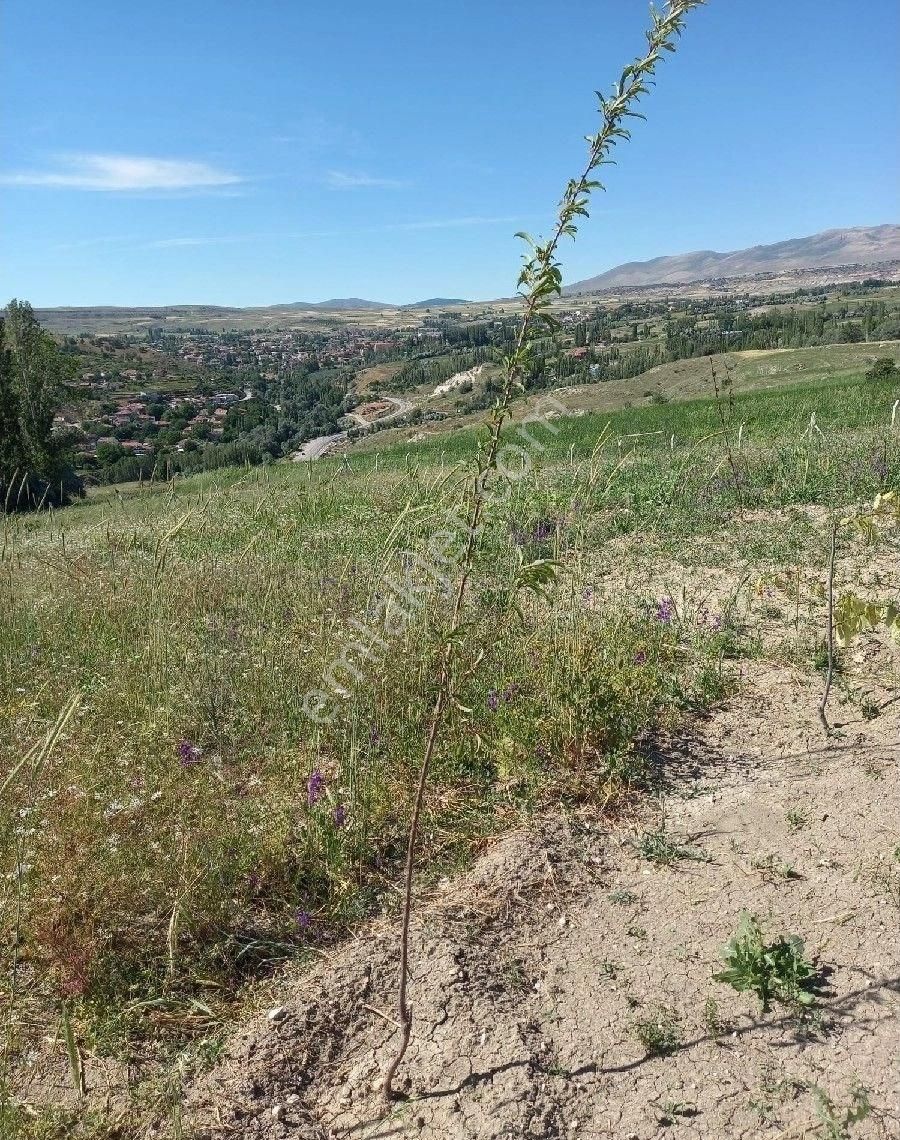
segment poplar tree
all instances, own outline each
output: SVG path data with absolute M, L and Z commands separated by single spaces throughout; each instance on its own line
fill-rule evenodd
M 13 299 L 7 307 L 5 317 L 0 323 L 0 502 L 5 511 L 63 504 L 83 493 L 81 481 L 74 472 L 70 459 L 71 434 L 53 432 L 54 418 L 66 397 L 73 366 L 39 324 L 30 305 Z

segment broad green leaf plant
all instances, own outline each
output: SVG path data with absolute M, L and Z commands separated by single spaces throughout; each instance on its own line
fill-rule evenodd
M 900 642 L 900 607 L 895 599 L 883 600 L 862 599 L 853 593 L 842 594 L 835 606 L 835 632 L 838 644 L 846 648 L 859 633 L 883 626 L 894 639 Z M 900 495 L 895 491 L 887 491 L 876 496 L 871 509 L 841 520 L 841 527 L 856 527 L 868 542 L 875 542 L 882 527 L 900 530 Z
M 744 910 L 741 915 L 737 929 L 722 951 L 725 968 L 714 974 L 714 980 L 731 985 L 738 992 L 753 992 L 760 1000 L 762 1011 L 767 1013 L 773 1000 L 808 1006 L 814 1003 L 815 966 L 806 958 L 804 942 L 797 935 L 783 936 L 767 942 L 757 917 Z

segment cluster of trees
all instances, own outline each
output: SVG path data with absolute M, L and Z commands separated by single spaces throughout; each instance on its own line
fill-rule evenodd
M 226 418 L 222 444 L 253 444 L 271 459 L 282 457 L 297 449 L 302 443 L 319 435 L 332 434 L 338 430 L 338 422 L 349 407 L 350 374 L 343 369 L 322 369 L 313 362 L 273 381 L 259 383 L 260 398 L 232 406 Z
M 73 433 L 54 432 L 54 418 L 67 394 L 67 386 L 72 376 L 72 365 L 38 323 L 29 304 L 13 299 L 0 319 L 0 509 L 8 512 L 45 505 L 62 505 L 83 494 L 83 483 L 75 473 L 72 458 Z
M 559 384 L 579 384 L 627 379 L 641 374 L 669 359 L 664 347 L 658 342 L 650 341 L 625 349 L 614 346 L 602 349 L 589 348 L 584 357 L 574 358 L 554 344 L 539 345 L 534 348 L 524 376 L 526 390 L 539 390 Z
M 255 444 L 247 442 L 210 444 L 202 447 L 191 441 L 185 447 L 184 452 L 164 452 L 143 456 L 136 456 L 124 453 L 99 468 L 93 478 L 101 484 L 171 479 L 174 474 L 191 474 L 233 466 L 253 466 L 271 461 L 272 456 Z
M 390 381 L 383 386 L 392 391 L 406 391 L 424 384 L 437 386 L 460 372 L 469 370 L 479 364 L 495 359 L 495 353 L 488 347 L 476 347 L 447 355 L 430 353 L 421 355 L 405 363 Z
M 888 380 L 892 381 L 900 378 L 900 372 L 894 359 L 890 357 L 882 357 L 875 360 L 870 368 L 866 371 L 866 379 L 873 381 L 883 381 Z
M 835 343 L 852 343 L 872 339 L 892 339 L 900 334 L 900 312 L 889 308 L 881 301 L 857 308 L 839 306 L 830 310 L 824 305 L 805 310 L 786 310 L 770 309 L 763 313 L 723 312 L 704 326 L 689 317 L 667 323 L 665 345 L 668 359 L 672 360 L 733 350 L 795 348 Z
M 458 349 L 473 348 L 502 344 L 506 341 L 512 342 L 515 334 L 515 325 L 514 321 L 478 322 L 467 324 L 448 321 L 440 326 L 441 339 L 447 347 Z

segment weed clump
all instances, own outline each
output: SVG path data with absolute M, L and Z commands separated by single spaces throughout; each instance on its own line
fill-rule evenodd
M 768 1012 L 774 1000 L 803 1007 L 811 1006 L 815 1000 L 816 972 L 814 964 L 805 957 L 804 941 L 795 935 L 783 936 L 769 942 L 765 940 L 759 921 L 753 914 L 743 911 L 736 931 L 721 953 L 727 967 L 714 975 L 715 980 L 729 984 L 739 992 L 753 991 L 760 1000 L 763 1012 Z
M 705 861 L 709 858 L 703 850 L 695 846 L 681 843 L 664 830 L 660 830 L 644 832 L 635 842 L 636 851 L 646 860 L 658 866 L 671 867 L 683 860 Z
M 680 1044 L 680 1019 L 676 1011 L 662 1005 L 634 1023 L 634 1034 L 643 1047 L 647 1056 L 666 1056 L 675 1052 Z
M 838 1107 L 826 1091 L 817 1086 L 811 1088 L 817 1114 L 822 1124 L 822 1135 L 829 1140 L 849 1140 L 852 1126 L 867 1118 L 872 1110 L 868 1090 L 855 1081 L 850 1090 L 849 1102 L 844 1108 Z

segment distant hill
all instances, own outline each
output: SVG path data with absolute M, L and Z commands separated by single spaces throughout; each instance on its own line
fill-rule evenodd
M 671 284 L 810 268 L 876 264 L 900 259 L 900 225 L 887 224 L 879 226 L 829 230 L 807 237 L 725 253 L 706 250 L 623 264 L 595 277 L 576 282 L 563 288 L 564 294 L 570 295 L 620 287 Z
M 398 306 L 388 303 L 377 302 L 359 298 L 335 298 L 320 302 L 307 302 L 301 301 L 265 306 L 269 310 L 286 310 L 309 311 L 320 310 L 343 311 L 378 310 L 398 308 Z
M 459 298 L 448 298 L 439 297 L 435 298 L 431 298 L 403 306 L 403 308 L 413 309 L 432 308 L 438 308 L 457 305 L 468 304 L 467 300 Z
M 338 298 L 315 303 L 308 303 L 300 302 L 287 307 L 326 310 L 341 310 L 352 311 L 375 310 L 386 310 L 402 308 L 417 309 L 464 304 L 469 303 L 462 299 L 446 298 L 432 298 L 405 305 L 371 301 L 359 298 Z
M 441 308 L 468 303 L 461 299 L 433 298 L 403 306 L 395 304 L 351 297 L 314 302 L 299 301 L 266 306 L 245 308 L 213 305 L 185 305 L 133 307 L 99 306 L 40 308 L 35 312 L 41 324 L 52 331 L 68 333 L 83 331 L 136 331 L 151 325 L 166 325 L 171 328 L 217 323 L 224 327 L 229 323 L 251 325 L 256 321 L 272 327 L 290 319 L 292 314 L 303 313 L 399 311 L 405 309 Z
M 338 298 L 310 304 L 308 308 L 324 310 L 347 310 L 354 311 L 369 310 L 392 309 L 397 307 L 396 305 L 357 298 Z

